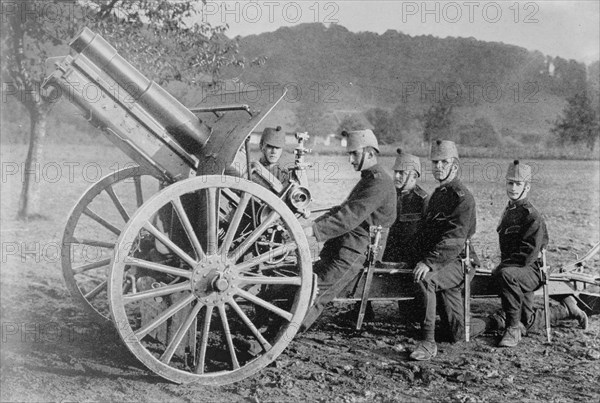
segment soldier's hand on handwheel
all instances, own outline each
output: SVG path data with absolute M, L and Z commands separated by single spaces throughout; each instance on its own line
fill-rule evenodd
M 431 268 L 425 264 L 421 262 L 418 262 L 413 271 L 414 282 L 417 283 L 423 280 L 426 274 L 431 271 Z

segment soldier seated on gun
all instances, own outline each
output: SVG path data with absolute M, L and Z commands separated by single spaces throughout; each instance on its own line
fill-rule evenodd
M 396 198 L 392 180 L 378 161 L 379 148 L 377 140 L 373 132 L 367 129 L 341 133 L 347 135 L 347 150 L 351 163 L 355 170 L 361 173 L 361 178 L 343 202 L 315 220 L 311 226 L 304 227 L 307 236 L 316 238 L 317 242 L 325 242 L 320 255 L 320 260 L 315 263 L 313 271 L 317 276 L 319 293 L 304 319 L 301 329 L 307 330 L 331 301 L 351 282 L 356 278 L 363 268 L 366 260 L 366 253 L 370 240 L 369 227 L 374 226 L 390 227 L 396 217 Z
M 418 260 L 413 271 L 414 282 L 418 285 L 417 297 L 420 302 L 422 323 L 421 330 L 423 339 L 409 357 L 414 360 L 430 360 L 438 354 L 435 336 L 436 311 L 438 306 L 437 299 L 440 298 L 441 329 L 455 342 L 464 338 L 464 303 L 462 292 L 464 277 L 461 260 L 465 255 L 465 241 L 474 235 L 476 227 L 476 210 L 475 201 L 471 193 L 458 179 L 459 159 L 455 143 L 451 141 L 437 140 L 431 144 L 431 157 L 434 178 L 440 183 L 429 199 L 423 227 L 414 242 L 418 252 Z M 485 331 L 485 323 L 481 321 L 471 320 L 471 334 L 475 336 Z M 469 250 L 474 266 L 479 265 L 474 250 Z
M 396 220 L 389 229 L 386 247 L 382 260 L 388 262 L 414 264 L 415 258 L 413 243 L 422 226 L 428 198 L 428 193 L 416 183 L 421 175 L 421 165 L 419 157 L 404 152 L 400 149 L 396 149 L 398 154 L 393 167 L 394 173 L 394 185 L 396 189 Z M 356 321 L 361 304 L 357 302 L 352 310 L 344 314 L 344 318 L 351 321 Z M 366 322 L 374 319 L 374 312 L 369 301 L 365 315 Z M 401 301 L 398 306 L 403 310 Z
M 493 278 L 497 282 L 505 316 L 505 332 L 498 346 L 505 347 L 515 347 L 531 327 L 539 327 L 543 315 L 535 314 L 533 303 L 533 292 L 541 286 L 540 260 L 541 250 L 548 245 L 548 233 L 544 219 L 528 199 L 528 195 L 531 188 L 532 171 L 530 166 L 516 160 L 509 164 L 506 176 L 506 190 L 509 201 L 497 229 L 501 255 L 501 263 L 493 272 Z M 563 306 L 552 309 L 552 315 L 555 320 L 570 317 L 578 319 L 582 328 L 587 327 L 587 315 L 578 308 L 574 298 L 570 296 L 562 300 Z
M 272 177 L 277 179 L 284 187 L 289 181 L 289 173 L 280 166 L 279 161 L 282 155 L 285 144 L 285 135 L 280 125 L 275 128 L 266 127 L 263 131 L 259 146 L 262 155 L 259 160 L 259 163 L 266 168 Z
M 404 153 L 401 149 L 397 149 L 398 155 L 393 166 L 397 200 L 397 217 L 388 234 L 387 245 L 382 260 L 388 262 L 402 262 L 409 263 L 415 261 L 415 253 L 412 245 L 423 224 L 428 198 L 427 192 L 416 183 L 421 175 L 421 166 L 420 159 L 416 156 Z

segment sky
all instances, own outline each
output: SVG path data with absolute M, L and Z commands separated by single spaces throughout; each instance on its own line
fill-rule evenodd
M 420 35 L 431 35 L 439 37 L 473 37 L 480 40 L 499 42 L 521 46 L 530 50 L 538 50 L 545 54 L 590 63 L 600 58 L 600 0 L 578 1 L 557 1 L 553 0 L 535 1 L 409 1 L 353 0 L 321 1 L 307 0 L 285 1 L 206 1 L 203 18 L 214 25 L 229 24 L 227 35 L 231 37 L 272 32 L 283 26 L 293 26 L 301 23 L 320 22 L 327 24 L 338 23 L 353 32 L 369 31 L 381 34 L 391 29 L 413 36 Z

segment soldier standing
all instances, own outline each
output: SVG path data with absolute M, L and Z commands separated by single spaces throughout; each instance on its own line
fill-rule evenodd
M 454 342 L 464 338 L 464 318 L 462 289 L 463 281 L 463 272 L 461 264 L 466 239 L 472 237 L 476 229 L 476 216 L 475 201 L 471 193 L 461 182 L 458 177 L 459 159 L 455 143 L 451 141 L 437 140 L 431 144 L 431 159 L 433 166 L 433 176 L 439 183 L 428 203 L 423 229 L 414 243 L 418 248 L 419 260 L 413 271 L 414 280 L 419 286 L 418 297 L 422 299 L 423 306 L 422 341 L 410 356 L 413 360 L 429 360 L 437 355 L 437 346 L 435 340 L 435 326 L 438 293 L 443 307 L 440 313 L 443 330 L 449 333 Z M 485 324 L 481 321 L 472 323 L 473 333 L 477 334 L 485 329 Z M 478 265 L 477 255 L 471 249 L 470 256 L 474 259 L 474 264 Z
M 341 133 L 347 136 L 347 150 L 350 162 L 356 171 L 361 172 L 361 178 L 344 202 L 327 213 L 317 218 L 311 226 L 305 228 L 306 235 L 315 237 L 318 242 L 325 242 L 318 261 L 314 266 L 314 272 L 317 276 L 319 293 L 309 310 L 302 324 L 302 330 L 307 330 L 324 310 L 325 306 L 335 298 L 361 271 L 366 259 L 366 253 L 370 240 L 369 227 L 373 225 L 390 226 L 396 218 L 396 197 L 392 179 L 378 163 L 379 146 L 374 133 L 368 129 Z
M 530 166 L 516 160 L 509 164 L 506 176 L 506 189 L 509 202 L 503 214 L 497 230 L 499 238 L 501 257 L 501 264 L 494 270 L 493 275 L 499 287 L 502 306 L 506 319 L 504 334 L 498 346 L 503 347 L 515 347 L 527 331 L 537 321 L 533 303 L 533 292 L 541 286 L 540 260 L 541 250 L 547 246 L 549 238 L 545 222 L 541 215 L 528 199 L 531 183 L 532 172 Z M 561 319 L 566 316 L 577 318 L 584 329 L 587 325 L 587 315 L 577 307 L 575 299 L 571 296 L 563 300 L 563 309 L 553 309 L 555 319 Z

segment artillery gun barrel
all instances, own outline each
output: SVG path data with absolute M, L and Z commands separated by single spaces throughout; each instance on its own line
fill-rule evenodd
M 156 118 L 182 147 L 189 153 L 198 155 L 206 143 L 210 135 L 210 129 L 199 118 L 156 83 L 148 79 L 121 56 L 117 52 L 107 41 L 87 28 L 82 31 L 70 44 L 71 48 L 75 51 L 84 55 L 109 76 L 121 87 L 143 108 Z

